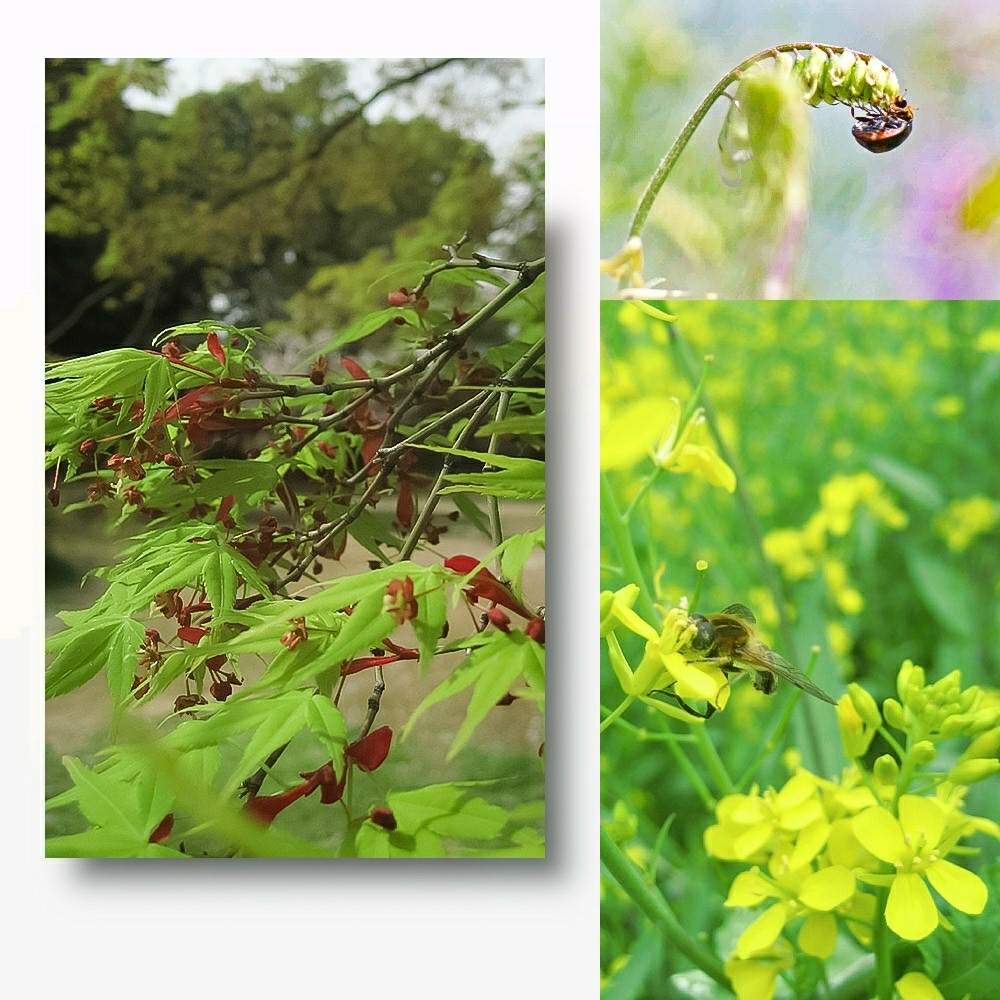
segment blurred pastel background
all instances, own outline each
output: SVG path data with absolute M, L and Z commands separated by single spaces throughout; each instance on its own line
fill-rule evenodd
M 699 128 L 662 191 L 643 234 L 646 280 L 692 296 L 822 298 L 995 298 L 1000 292 L 1000 103 L 995 98 L 1000 80 L 1000 4 L 993 0 L 919 0 L 897 3 L 709 0 L 695 4 L 666 0 L 603 0 L 602 15 L 602 256 L 609 257 L 623 245 L 633 210 L 652 171 L 692 111 L 724 73 L 752 53 L 775 44 L 800 40 L 843 45 L 874 54 L 894 69 L 916 113 L 912 135 L 901 148 L 875 156 L 853 142 L 849 109 L 825 105 L 809 111 L 808 209 L 803 227 L 782 241 L 768 240 L 754 225 L 745 190 L 723 184 L 717 140 L 728 102 L 720 99 Z M 790 262 L 777 289 L 761 280 L 779 254 Z M 605 276 L 601 293 L 615 296 L 616 282 Z

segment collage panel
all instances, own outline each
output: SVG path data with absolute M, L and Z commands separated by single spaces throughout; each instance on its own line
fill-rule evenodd
M 603 296 L 723 298 L 990 299 L 1000 294 L 999 248 L 1000 108 L 983 96 L 996 89 L 1000 8 L 994 3 L 929 0 L 907 4 L 832 3 L 804 5 L 799 1 L 679 3 L 674 0 L 602 0 L 601 239 Z
M 545 365 L 544 68 L 539 59 L 52 59 L 45 64 L 46 243 L 46 856 L 81 858 L 544 858 L 545 854 Z
M 658 998 L 981 1000 L 997 995 L 995 927 L 1000 916 L 1000 717 L 997 587 L 1000 576 L 1000 512 L 995 430 L 1000 420 L 1000 304 L 993 302 L 672 302 L 608 301 L 601 305 L 601 997 Z

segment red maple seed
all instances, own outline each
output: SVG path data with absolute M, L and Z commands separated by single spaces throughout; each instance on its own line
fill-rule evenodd
M 226 366 L 226 354 L 221 344 L 217 333 L 213 331 L 208 334 L 206 338 L 206 345 L 210 353 L 220 365 Z
M 154 844 L 162 844 L 168 839 L 172 830 L 174 822 L 174 817 L 172 813 L 167 813 L 149 836 L 149 843 Z
M 489 610 L 486 614 L 487 618 L 492 625 L 503 632 L 510 632 L 511 622 L 509 616 L 497 606 Z
M 397 823 L 393 811 L 387 807 L 372 807 L 369 818 L 374 824 L 389 831 L 395 831 L 397 828 Z
M 545 645 L 545 622 L 543 618 L 536 617 L 529 621 L 525 628 L 525 634 L 530 638 L 541 645 Z
M 232 693 L 233 689 L 231 684 L 227 681 L 215 681 L 210 686 L 210 693 L 217 702 L 224 702 Z
M 89 438 L 79 444 L 79 452 L 84 457 L 90 457 L 96 452 L 97 443 L 95 439 Z
M 204 636 L 208 635 L 208 630 L 202 628 L 191 626 L 183 626 L 177 629 L 177 637 L 182 641 L 196 646 Z
M 371 732 L 348 746 L 345 751 L 345 757 L 366 772 L 374 771 L 384 762 L 388 755 L 390 749 L 392 737 L 392 729 L 386 725 Z

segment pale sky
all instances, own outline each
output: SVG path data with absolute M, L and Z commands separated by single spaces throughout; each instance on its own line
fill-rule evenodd
M 544 130 L 544 62 L 540 60 L 523 60 L 526 79 L 519 93 L 501 95 L 506 99 L 518 99 L 518 105 L 489 121 L 478 117 L 462 123 L 462 131 L 482 141 L 501 163 L 508 159 L 524 137 Z M 168 112 L 182 98 L 198 91 L 216 90 L 227 83 L 249 79 L 264 66 L 288 64 L 289 60 L 245 59 L 172 59 L 168 61 L 169 82 L 167 91 L 159 97 L 137 90 L 126 92 L 127 102 L 133 107 Z M 390 110 L 395 116 L 405 118 L 428 108 L 419 101 L 428 92 L 419 82 L 411 88 L 399 91 L 374 104 L 367 113 L 374 121 Z M 359 96 L 364 97 L 377 87 L 375 72 L 382 60 L 347 60 L 349 84 Z M 498 96 L 492 82 L 483 79 L 483 101 L 492 103 Z M 445 78 L 450 71 L 450 66 L 427 80 L 427 87 Z M 467 83 L 462 90 L 469 97 L 471 84 Z

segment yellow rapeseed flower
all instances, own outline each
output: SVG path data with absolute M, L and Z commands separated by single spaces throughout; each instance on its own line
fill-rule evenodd
M 736 481 L 734 472 L 722 459 L 705 439 L 705 420 L 703 411 L 697 410 L 681 428 L 681 408 L 678 400 L 672 399 L 672 412 L 667 423 L 667 428 L 653 454 L 654 463 L 668 472 L 697 475 L 712 485 L 719 486 L 731 493 L 735 491 Z
M 943 995 L 929 978 L 921 972 L 913 971 L 908 973 L 895 982 L 895 986 L 901 1000 L 944 1000 Z
M 940 919 L 937 907 L 927 887 L 926 881 L 951 905 L 964 913 L 979 914 L 984 909 L 988 893 L 985 883 L 975 874 L 945 859 L 955 841 L 944 840 L 946 813 L 934 799 L 913 795 L 902 795 L 899 801 L 899 819 L 883 806 L 872 806 L 853 819 L 853 832 L 862 845 L 877 858 L 894 866 L 897 872 L 887 878 L 890 888 L 885 914 L 887 924 L 897 935 L 908 940 L 922 940 L 936 930 Z M 869 877 L 876 885 L 883 880 L 878 876 Z
M 975 495 L 964 499 L 952 501 L 937 518 L 936 525 L 937 529 L 952 551 L 961 552 L 966 550 L 974 539 L 993 530 L 1000 522 L 1000 505 L 994 500 L 984 495 Z

